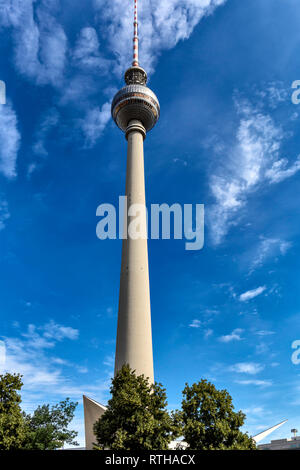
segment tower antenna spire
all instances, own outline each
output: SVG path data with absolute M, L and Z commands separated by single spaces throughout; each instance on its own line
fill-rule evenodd
M 138 27 L 138 0 L 134 0 L 134 28 L 133 47 L 133 60 L 132 65 L 135 66 L 139 66 L 139 46 Z

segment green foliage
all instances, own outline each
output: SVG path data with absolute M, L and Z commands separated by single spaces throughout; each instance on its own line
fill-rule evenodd
M 74 440 L 78 433 L 67 428 L 73 418 L 77 403 L 71 402 L 69 398 L 65 398 L 67 399 L 51 407 L 47 403 L 47 405 L 40 406 L 34 411 L 33 415 L 26 415 L 24 412 L 24 418 L 28 429 L 23 448 L 34 450 L 54 450 L 62 447 L 66 443 L 74 445 L 78 445 L 76 441 Z
M 76 445 L 78 444 L 73 440 L 77 436 L 77 432 L 69 430 L 68 426 L 74 417 L 74 413 L 77 403 L 71 402 L 68 398 L 54 406 L 50 409 L 49 405 L 39 406 L 34 412 L 32 416 L 23 412 L 20 407 L 21 397 L 19 393 L 23 385 L 20 374 L 8 374 L 0 375 L 0 450 L 15 450 L 19 449 L 38 450 L 53 450 L 61 447 L 66 443 Z
M 18 449 L 22 446 L 26 433 L 26 427 L 23 418 L 21 408 L 20 409 L 21 398 L 18 391 L 20 391 L 23 384 L 19 374 L 10 374 L 8 373 L 4 375 L 0 375 L 0 450 L 13 450 Z
M 214 450 L 218 449 L 247 450 L 256 448 L 255 441 L 247 434 L 240 431 L 240 427 L 244 424 L 245 416 L 241 411 L 235 412 L 232 402 L 232 398 L 226 390 L 217 390 L 214 385 L 203 379 L 201 381 L 190 386 L 186 384 L 183 394 L 182 407 L 181 411 L 177 411 L 173 415 L 174 424 L 181 429 L 181 433 L 188 444 L 190 449 L 195 450 Z
M 94 424 L 94 431 L 97 439 L 97 443 L 94 449 L 131 450 L 159 450 L 168 449 L 168 445 L 176 431 L 176 429 L 166 409 L 167 404 L 165 391 L 160 384 L 150 385 L 148 381 L 143 375 L 137 377 L 127 364 L 126 364 L 112 380 L 111 393 L 112 397 L 108 403 L 107 409 L 100 419 Z

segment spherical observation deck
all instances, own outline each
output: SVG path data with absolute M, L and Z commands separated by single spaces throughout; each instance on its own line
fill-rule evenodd
M 111 113 L 112 111 L 112 116 L 118 127 L 125 132 L 128 125 L 131 120 L 140 120 L 147 131 L 151 130 L 159 119 L 160 111 L 160 107 L 159 102 L 155 94 L 146 86 L 147 78 L 146 72 L 140 66 L 133 66 L 126 71 L 125 76 L 126 86 L 117 92 L 112 102 Z

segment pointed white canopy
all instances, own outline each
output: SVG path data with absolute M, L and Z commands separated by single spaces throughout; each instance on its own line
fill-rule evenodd
M 84 395 L 83 396 L 84 415 L 85 429 L 85 434 L 86 450 L 92 450 L 94 444 L 96 440 L 95 436 L 93 432 L 93 426 L 96 421 L 101 417 L 106 410 L 106 407 L 92 399 Z
M 252 437 L 256 443 L 260 442 L 262 440 L 285 423 L 289 420 L 285 420 L 281 422 L 280 423 L 275 425 L 260 433 Z

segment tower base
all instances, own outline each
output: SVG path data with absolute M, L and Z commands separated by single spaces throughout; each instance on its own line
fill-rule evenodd
M 93 431 L 93 427 L 96 421 L 103 415 L 107 408 L 94 400 L 84 395 L 83 396 L 84 416 L 85 432 L 85 436 L 86 450 L 93 450 L 93 447 L 96 442 L 96 437 Z

